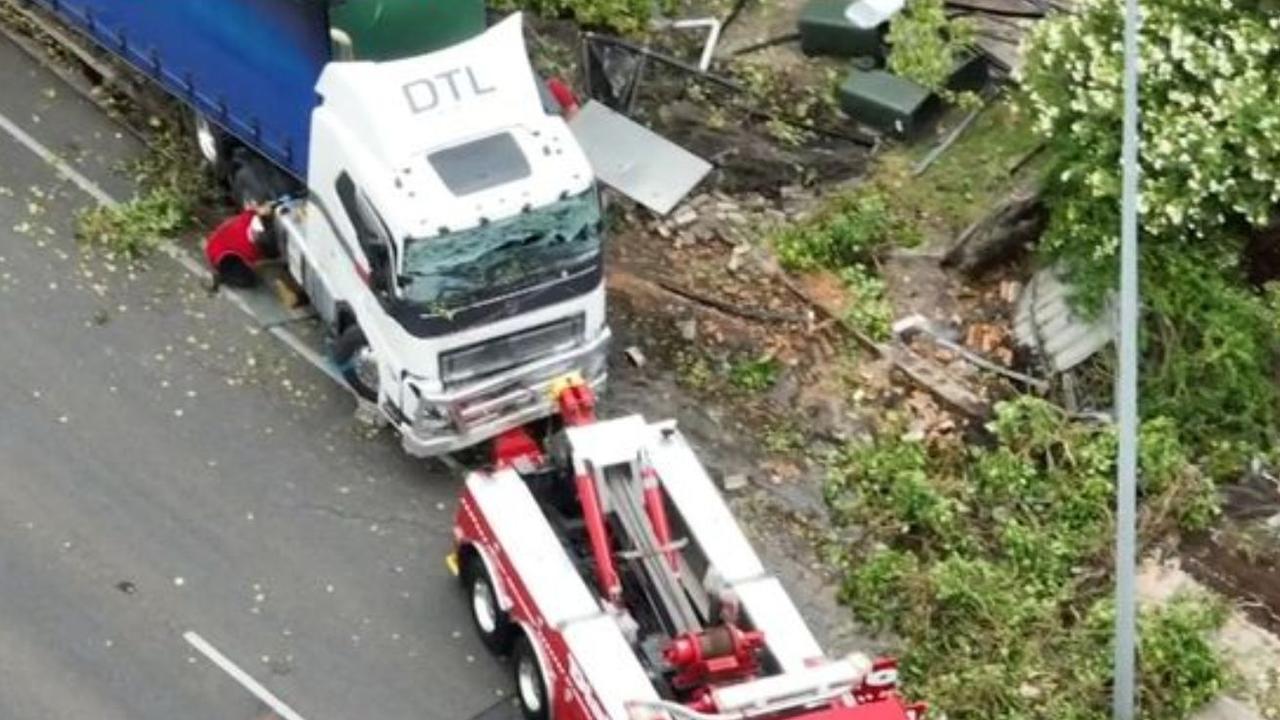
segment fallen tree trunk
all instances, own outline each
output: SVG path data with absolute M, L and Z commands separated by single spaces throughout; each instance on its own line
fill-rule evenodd
M 1038 241 L 1046 226 L 1048 217 L 1040 188 L 1017 190 L 995 209 L 961 233 L 942 261 L 943 267 L 953 267 L 970 276 L 979 275 Z

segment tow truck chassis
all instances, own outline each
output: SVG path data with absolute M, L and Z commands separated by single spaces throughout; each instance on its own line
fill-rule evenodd
M 541 445 L 526 430 L 506 434 L 494 444 L 493 468 L 468 474 L 455 520 L 455 567 L 466 586 L 477 631 L 491 651 L 512 656 L 519 705 L 528 720 L 725 720 L 747 718 L 803 718 L 807 720 L 920 720 L 925 706 L 907 703 L 898 695 L 896 663 L 859 654 L 827 659 L 779 581 L 766 571 L 674 422 L 650 423 L 636 415 L 598 422 L 591 390 L 580 382 L 566 381 L 555 388 L 562 426 Z

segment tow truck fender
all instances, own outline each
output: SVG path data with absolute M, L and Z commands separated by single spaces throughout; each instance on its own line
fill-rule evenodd
M 559 706 L 561 698 L 556 689 L 558 684 L 559 676 L 552 672 L 552 667 L 546 655 L 548 651 L 546 644 L 527 620 L 520 618 L 513 618 L 533 651 L 539 667 L 539 671 L 543 682 L 544 693 L 548 706 L 554 709 L 551 717 L 563 717 L 564 713 Z
M 463 538 L 458 541 L 457 555 L 460 560 L 465 559 L 468 553 L 474 553 L 480 560 L 489 578 L 500 609 L 508 614 L 514 607 L 514 602 L 498 567 L 489 550 L 481 544 L 470 539 Z M 513 617 L 523 629 L 524 621 Z

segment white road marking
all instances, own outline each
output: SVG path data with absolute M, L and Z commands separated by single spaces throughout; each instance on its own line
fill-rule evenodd
M 118 206 L 119 202 L 106 193 L 102 188 L 70 166 L 67 162 L 27 133 L 20 127 L 4 115 L 0 113 L 0 128 L 55 169 L 63 177 L 75 184 L 101 204 L 112 207 Z
M 342 388 L 350 392 L 350 386 L 338 371 L 321 355 L 308 345 L 294 333 L 283 327 L 276 325 L 269 328 L 268 332 L 287 345 L 312 365 L 328 376 Z M 253 315 L 252 310 L 244 309 L 248 314 Z
M 226 657 L 195 631 L 188 631 L 183 634 L 184 640 L 270 709 L 283 720 L 304 720 L 301 716 L 251 676 Z
M 99 185 L 79 172 L 46 146 L 25 131 L 5 115 L 0 112 L 0 129 L 47 163 L 61 176 L 74 184 L 100 204 L 112 208 L 120 207 L 121 202 L 109 194 Z M 341 375 L 318 353 L 293 332 L 281 326 L 271 326 L 252 309 L 242 293 L 232 288 L 223 287 L 221 292 L 238 308 L 268 330 L 270 334 L 286 344 L 304 359 L 343 387 L 349 389 Z M 165 240 L 160 245 L 161 251 L 194 276 L 202 278 L 207 276 L 205 269 L 198 261 L 171 241 Z

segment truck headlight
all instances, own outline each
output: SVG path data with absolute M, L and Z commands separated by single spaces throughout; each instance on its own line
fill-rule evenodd
M 422 403 L 418 407 L 414 424 L 415 429 L 421 432 L 436 433 L 450 429 L 453 425 L 452 419 L 446 411 L 440 407 L 429 403 Z

